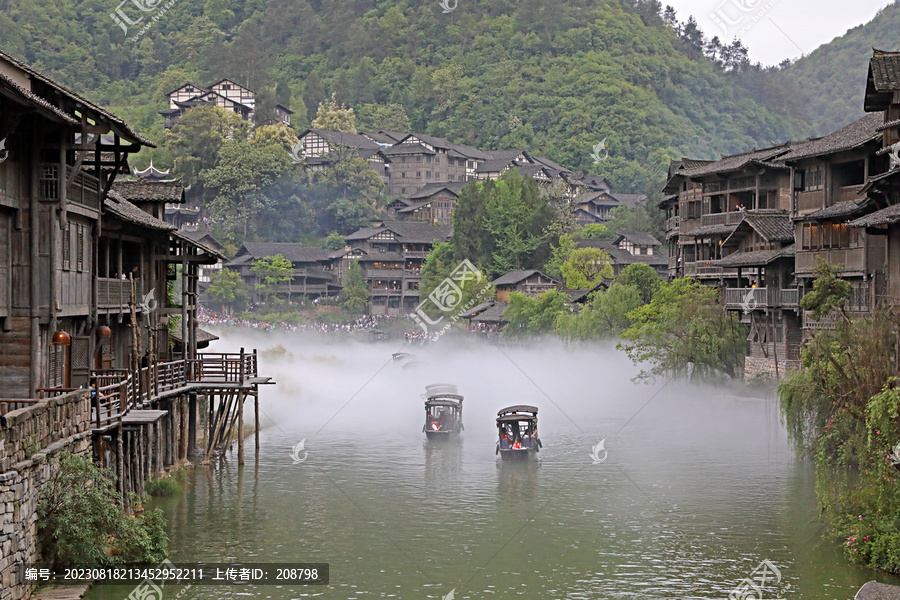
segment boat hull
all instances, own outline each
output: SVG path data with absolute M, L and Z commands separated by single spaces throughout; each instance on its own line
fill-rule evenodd
M 537 449 L 527 448 L 521 449 L 500 449 L 499 453 L 502 459 L 506 461 L 518 461 L 529 460 L 536 457 L 537 453 Z
M 446 441 L 458 437 L 460 432 L 458 431 L 430 431 L 426 430 L 426 436 L 428 440 L 433 441 Z

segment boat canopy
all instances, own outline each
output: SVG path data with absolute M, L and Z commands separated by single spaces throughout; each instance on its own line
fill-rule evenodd
M 532 413 L 536 416 L 538 412 L 538 408 L 534 406 L 524 405 L 515 405 L 507 408 L 502 409 L 497 412 L 498 416 L 502 416 L 509 413 L 519 413 L 523 412 L 528 413 Z
M 497 423 L 511 423 L 523 421 L 528 421 L 537 422 L 537 416 L 535 415 L 519 413 L 517 414 L 509 414 L 503 415 L 497 418 Z
M 456 408 L 460 406 L 462 398 L 460 396 L 460 402 L 452 400 L 430 399 L 424 403 L 426 407 L 451 407 Z

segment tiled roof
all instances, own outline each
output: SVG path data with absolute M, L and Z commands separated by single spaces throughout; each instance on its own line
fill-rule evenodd
M 372 262 L 395 261 L 404 261 L 405 257 L 402 253 L 396 252 L 373 252 L 373 253 L 362 256 L 358 258 L 359 262 Z
M 533 160 L 542 164 L 554 170 L 562 172 L 571 172 L 571 171 L 544 157 L 533 157 Z
M 184 202 L 184 196 L 185 190 L 180 181 L 166 182 L 143 180 L 134 181 L 116 180 L 111 188 L 130 202 L 162 202 L 179 204 Z
M 577 248 L 596 248 L 607 252 L 610 256 L 614 265 L 628 265 L 636 263 L 644 263 L 653 265 L 667 263 L 667 257 L 660 255 L 633 255 L 629 252 L 616 246 L 614 242 L 607 240 L 575 238 L 574 242 Z
M 496 303 L 476 316 L 471 318 L 472 321 L 483 322 L 501 323 L 506 321 L 503 318 L 503 314 L 508 305 L 505 303 Z
M 507 168 L 515 164 L 512 159 L 500 158 L 494 158 L 485 161 L 476 169 L 476 173 L 481 173 L 500 172 Z
M 850 200 L 839 202 L 831 206 L 823 208 L 803 216 L 797 220 L 809 220 L 848 217 L 862 211 L 869 204 L 869 199 L 861 199 L 857 200 Z
M 420 154 L 426 154 L 431 155 L 436 154 L 436 152 L 427 148 L 424 145 L 416 143 L 417 144 L 398 144 L 391 147 L 383 149 L 383 153 L 387 156 Z
M 236 256 L 234 261 L 246 255 L 256 258 L 271 257 L 279 254 L 291 262 L 314 262 L 330 259 L 340 255 L 340 251 L 329 250 L 316 247 L 306 247 L 298 243 L 278 243 L 274 242 L 254 243 L 243 243 Z
M 440 183 L 430 183 L 406 197 L 412 200 L 421 199 L 430 197 L 442 190 L 447 190 L 458 196 L 459 193 L 469 182 L 444 182 Z
M 109 213 L 112 214 L 125 221 L 151 229 L 163 231 L 173 231 L 178 228 L 149 214 L 128 201 L 114 190 L 110 190 L 104 202 L 104 210 Z
M 681 234 L 682 236 L 693 237 L 711 236 L 715 235 L 720 236 L 727 236 L 734 232 L 738 225 L 709 225 L 707 226 L 703 226 Z
M 365 240 L 385 230 L 390 230 L 396 234 L 399 242 L 410 243 L 430 243 L 437 239 L 443 241 L 449 239 L 452 233 L 452 226 L 434 225 L 409 221 L 387 221 L 380 227 L 363 228 L 347 236 L 346 240 Z
M 747 211 L 744 216 L 744 222 L 754 229 L 764 240 L 772 242 L 790 242 L 794 240 L 794 234 L 793 225 L 789 216 L 787 213 L 775 214 L 762 214 L 751 211 Z
M 4 60 L 31 76 L 32 79 L 40 82 L 53 89 L 57 93 L 68 97 L 72 104 L 73 113 L 80 105 L 97 114 L 111 125 L 114 133 L 127 140 L 141 145 L 155 148 L 157 146 L 136 132 L 120 118 L 92 103 L 42 74 L 24 63 L 5 53 L 0 50 L 0 60 Z M 44 99 L 40 93 L 34 91 L 35 86 L 32 82 L 32 90 L 27 90 L 16 84 L 9 78 L 5 76 L 0 76 L 8 84 L 12 84 L 20 93 L 24 92 L 29 95 L 32 100 L 37 97 L 44 101 L 40 104 L 44 108 L 51 106 L 56 107 L 48 100 Z M 70 115 L 59 109 L 52 111 L 59 114 L 65 114 L 73 120 L 77 115 Z M 80 120 L 76 120 L 74 124 L 80 124 Z
M 30 91 L 24 88 L 10 78 L 0 72 L 0 85 L 20 95 L 30 103 L 36 106 L 65 123 L 72 125 L 80 125 L 79 121 Z
M 197 328 L 196 333 L 196 341 L 199 343 L 206 343 L 220 339 L 219 337 L 201 328 Z M 169 330 L 171 338 L 181 343 L 182 331 L 182 327 L 176 327 Z
M 470 318 L 476 315 L 481 313 L 489 308 L 495 304 L 495 300 L 488 300 L 466 311 L 462 318 Z
M 794 256 L 794 246 L 792 245 L 785 248 L 776 250 L 765 250 L 746 252 L 736 252 L 729 255 L 718 261 L 716 264 L 723 267 L 737 267 L 766 265 L 780 258 Z
M 225 247 L 214 238 L 210 232 L 206 231 L 197 231 L 179 230 L 179 233 L 184 237 L 194 241 L 194 242 L 201 243 L 214 249 L 220 251 Z
M 513 270 L 501 276 L 493 281 L 493 285 L 512 285 L 520 282 L 535 274 L 539 274 L 545 277 L 548 277 L 537 270 Z
M 624 239 L 636 245 L 647 246 L 661 246 L 661 243 L 655 237 L 648 233 L 640 232 L 635 232 L 631 233 L 624 233 L 619 235 L 616 241 Z
M 444 138 L 422 134 L 412 133 L 411 135 L 429 145 L 433 147 L 456 151 L 462 156 L 468 158 L 472 158 L 480 160 L 487 160 L 491 157 L 486 153 L 476 148 L 470 146 L 453 143 Z
M 580 194 L 574 198 L 574 203 L 577 205 L 592 203 L 602 206 L 617 206 L 621 204 L 619 200 L 612 195 L 605 191 L 591 191 Z
M 694 161 L 696 164 L 690 168 L 685 168 L 677 173 L 688 177 L 696 177 L 727 172 L 738 171 L 755 162 L 772 160 L 790 149 L 788 144 L 778 146 L 724 157 L 720 160 L 704 164 L 703 161 Z
M 856 219 L 847 224 L 850 227 L 865 227 L 889 225 L 900 222 L 900 205 L 893 205 L 883 209 L 879 210 L 868 215 Z
M 870 62 L 875 90 L 879 92 L 890 91 L 900 91 L 900 52 L 893 52 L 878 50 L 874 50 L 873 57 Z
M 647 201 L 647 197 L 645 194 L 631 194 L 611 193 L 610 195 L 612 196 L 621 203 L 631 208 L 633 208 Z
M 189 245 L 192 245 L 202 250 L 206 254 L 218 260 L 225 260 L 226 258 L 215 245 L 208 243 L 203 239 L 196 239 L 187 235 L 188 232 L 177 230 L 178 231 L 173 231 L 171 235 L 175 238 L 181 239 Z M 216 261 L 210 261 L 211 263 Z
M 882 138 L 877 129 L 883 124 L 883 116 L 878 113 L 871 113 L 833 133 L 824 137 L 795 144 L 786 154 L 778 157 L 778 162 L 783 162 L 818 156 L 855 148 L 868 142 Z
M 311 128 L 303 132 L 299 137 L 303 137 L 306 133 L 311 132 L 316 134 L 334 144 L 350 148 L 370 150 L 381 150 L 383 146 L 380 146 L 364 135 L 346 133 L 338 131 L 315 129 Z

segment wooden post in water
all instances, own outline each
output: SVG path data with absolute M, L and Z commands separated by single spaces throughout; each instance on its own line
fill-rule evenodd
M 117 491 L 119 492 L 121 500 L 121 507 L 124 511 L 125 505 L 125 485 L 124 480 L 125 476 L 124 469 L 124 458 L 123 454 L 124 450 L 124 433 L 121 416 L 118 421 L 118 425 L 116 431 L 116 462 L 117 484 Z
M 238 417 L 238 465 L 245 465 L 244 454 L 244 440 L 243 417 L 243 406 L 245 397 L 243 392 L 241 392 L 237 408 Z
M 254 416 L 255 438 L 255 446 L 256 456 L 258 457 L 260 445 L 260 428 L 259 407 L 258 388 L 254 394 Z

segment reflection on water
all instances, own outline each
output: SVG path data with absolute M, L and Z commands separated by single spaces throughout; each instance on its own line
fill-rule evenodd
M 810 464 L 793 456 L 773 400 L 743 399 L 693 387 L 634 386 L 628 379 L 633 372 L 616 354 L 588 356 L 597 362 L 589 369 L 571 354 L 551 364 L 545 356 L 507 349 L 512 359 L 495 354 L 459 366 L 454 356 L 432 361 L 458 373 L 466 404 L 465 431 L 455 443 L 426 442 L 421 431 L 421 381 L 410 381 L 389 363 L 370 384 L 362 385 L 384 362 L 363 352 L 315 362 L 315 349 L 291 348 L 295 355 L 282 371 L 270 364 L 282 390 L 263 389 L 262 408 L 274 421 L 263 433 L 258 457 L 249 444 L 246 468 L 238 468 L 234 455 L 198 471 L 185 495 L 161 503 L 170 521 L 172 562 L 329 562 L 332 584 L 326 587 L 194 587 L 190 598 L 325 598 L 339 600 L 377 598 L 443 598 L 454 588 L 456 599 L 723 599 L 766 558 L 778 567 L 784 579 L 766 598 L 847 600 L 874 574 L 848 566 L 833 543 L 821 540 Z M 496 411 L 513 400 L 541 405 L 542 448 L 537 461 L 504 463 L 495 455 Z M 88 599 L 125 599 L 128 589 L 96 587 Z M 290 448 L 305 438 L 308 460 L 294 465 Z M 604 438 L 609 460 L 596 465 L 590 452 Z M 361 386 L 363 390 L 340 416 L 328 421 Z M 450 374 L 427 372 L 426 383 L 452 379 Z M 511 359 L 530 374 L 530 382 L 508 364 Z M 293 378 L 303 386 L 282 387 Z

